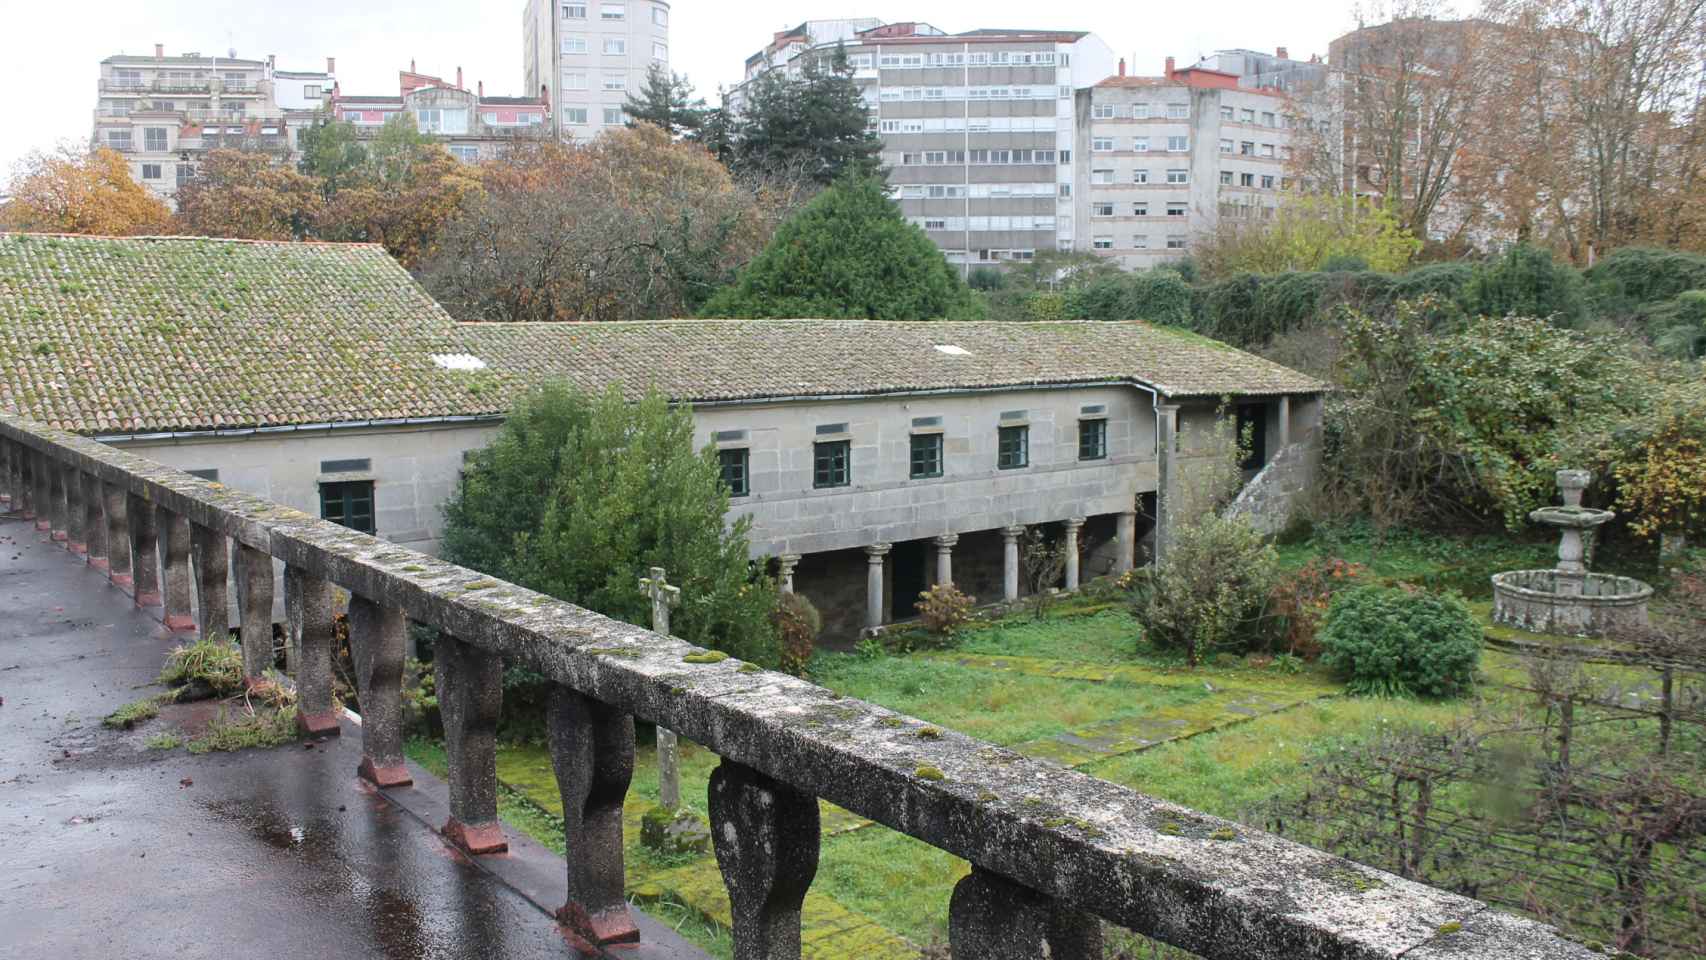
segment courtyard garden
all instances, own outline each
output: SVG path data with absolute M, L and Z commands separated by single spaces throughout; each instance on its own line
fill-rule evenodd
M 1474 690 L 1453 699 L 1357 697 L 1323 663 L 1281 652 L 1211 654 L 1192 667 L 1179 652 L 1148 643 L 1125 588 L 1100 583 L 1036 616 L 1029 610 L 966 625 L 949 638 L 903 629 L 850 653 L 818 653 L 808 665 L 812 680 L 837 691 L 1219 816 L 1267 827 L 1318 784 L 1313 772 L 1324 758 L 1352 754 L 1391 735 L 1496 726 L 1535 709 L 1529 658 L 1502 643 L 1567 641 L 1498 628 L 1481 656 Z M 967 863 L 825 803 L 821 863 L 805 907 L 806 957 L 918 957 L 946 944 L 948 900 Z M 1278 548 L 1280 567 L 1291 572 L 1336 561 L 1355 584 L 1401 581 L 1463 592 L 1489 631 L 1486 579 L 1494 570 L 1549 565 L 1555 547 L 1540 539 L 1386 535 L 1352 525 L 1321 529 Z M 712 854 L 660 854 L 640 843 L 641 819 L 658 801 L 656 756 L 643 733 L 627 810 L 629 896 L 718 956 L 729 956 L 728 905 Z M 508 825 L 561 849 L 560 802 L 548 752 L 543 743 L 511 742 L 498 755 Z M 681 756 L 683 805 L 704 815 L 706 782 L 718 758 L 684 741 Z M 1649 671 L 1630 666 L 1587 665 L 1584 674 L 1634 700 L 1652 699 Z M 421 738 L 410 746 L 414 759 L 442 773 L 445 756 L 436 741 Z M 1652 575 L 1639 554 L 1603 557 L 1599 565 Z M 1591 743 L 1599 728 L 1585 724 L 1580 742 Z M 1681 742 L 1699 743 L 1693 725 Z

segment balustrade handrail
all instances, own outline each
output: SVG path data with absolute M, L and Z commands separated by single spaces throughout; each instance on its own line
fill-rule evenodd
M 63 497 L 77 497 L 79 475 L 192 524 L 198 548 L 222 559 L 227 536 L 254 562 L 276 557 L 291 575 L 317 578 L 351 591 L 351 632 L 378 637 L 407 618 L 442 629 L 439 689 L 447 730 L 462 731 L 485 710 L 485 770 L 472 785 L 458 780 L 458 756 L 479 758 L 480 741 L 449 733 L 453 813 L 459 792 L 496 790 L 488 753 L 495 710 L 497 656 L 554 681 L 552 748 L 565 798 L 570 898 L 564 921 L 595 934 L 608 929 L 610 904 L 577 906 L 577 894 L 614 883 L 620 901 L 620 807 L 632 761 L 632 715 L 675 731 L 725 758 L 712 782 L 713 833 L 733 903 L 738 956 L 798 956 L 798 903 L 778 917 L 773 902 L 803 895 L 816 867 L 818 797 L 972 862 L 976 870 L 956 889 L 949 913 L 955 957 L 1033 957 L 1031 941 L 1051 943 L 1054 957 L 1093 956 L 1095 916 L 1215 960 L 1283 958 L 1537 958 L 1580 960 L 1596 955 L 1539 923 L 1495 912 L 1482 904 L 907 717 L 786 675 L 710 655 L 698 648 L 62 431 L 0 413 L 0 488 L 41 508 L 48 497 L 77 524 Z M 357 649 L 358 673 L 378 679 L 385 666 Z M 390 721 L 367 716 L 369 747 Z M 223 625 L 223 580 L 212 607 Z

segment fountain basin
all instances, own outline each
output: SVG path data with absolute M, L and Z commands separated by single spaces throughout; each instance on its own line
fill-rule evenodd
M 1494 597 L 1492 620 L 1500 624 L 1534 632 L 1586 637 L 1601 637 L 1648 626 L 1648 603 L 1653 593 L 1652 587 L 1640 580 L 1603 573 L 1574 573 L 1558 570 L 1520 570 L 1495 574 L 1492 578 Z
M 1563 529 L 1582 530 L 1595 528 L 1608 522 L 1617 515 L 1611 511 L 1573 505 L 1543 507 L 1531 512 L 1529 516 L 1531 521 Z

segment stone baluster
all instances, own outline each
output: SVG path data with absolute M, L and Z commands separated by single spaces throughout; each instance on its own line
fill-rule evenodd
M 712 774 L 709 785 L 709 808 L 715 853 L 731 902 L 735 960 L 798 960 L 801 954 L 801 906 L 817 869 L 820 844 L 819 805 L 814 797 L 743 765 L 724 759 Z
M 88 553 L 84 528 L 86 512 L 84 505 L 84 482 L 82 474 L 74 466 L 55 464 L 55 474 L 61 485 L 61 493 L 55 505 L 58 509 L 53 519 L 51 538 L 57 542 L 63 542 L 70 552 L 81 555 Z
M 158 533 L 159 561 L 163 586 L 163 622 L 169 630 L 181 632 L 193 631 L 196 625 L 192 615 L 192 582 L 190 558 L 191 529 L 188 518 L 160 506 L 156 513 Z
M 783 554 L 778 557 L 779 586 L 782 593 L 793 593 L 795 589 L 794 584 L 794 573 L 802 556 L 798 554 Z
M 126 513 L 132 558 L 134 601 L 138 608 L 148 608 L 162 604 L 158 562 L 158 532 L 156 511 L 148 501 L 134 494 L 126 493 Z
M 868 557 L 865 625 L 867 629 L 874 630 L 885 622 L 885 559 L 893 546 L 888 543 L 878 543 L 863 547 Z
M 413 782 L 403 759 L 403 726 L 401 700 L 403 657 L 407 621 L 400 611 L 379 604 L 366 598 L 351 595 L 348 614 L 349 638 L 356 676 L 363 735 L 363 756 L 358 771 L 363 778 L 382 788 L 408 786 Z
M 108 575 L 113 584 L 127 594 L 134 594 L 133 555 L 129 530 L 128 498 L 125 490 L 116 484 L 102 482 L 100 486 L 105 524 L 105 544 L 108 563 Z
M 82 474 L 81 479 L 81 501 L 84 513 L 83 528 L 89 565 L 110 577 L 112 572 L 108 547 L 108 523 L 105 513 L 105 503 L 102 480 L 92 474 Z
M 228 642 L 230 631 L 230 615 L 228 602 L 229 550 L 227 537 L 223 533 L 198 524 L 192 524 L 191 544 L 197 614 L 198 638 L 213 637 Z
M 958 960 L 1101 960 L 1104 950 L 1099 922 L 1092 916 L 1063 907 L 1053 899 L 974 865 L 972 872 L 955 885 L 950 904 L 949 935 L 951 957 Z
M 290 628 L 299 654 L 295 669 L 298 703 L 297 723 L 300 730 L 311 737 L 338 736 L 340 731 L 333 693 L 333 662 L 335 655 L 335 619 L 332 584 L 288 564 L 285 571 L 286 589 L 295 599 Z
M 252 682 L 274 667 L 272 617 L 274 598 L 274 567 L 271 555 L 246 544 L 239 544 L 236 565 L 239 589 L 240 633 L 245 677 Z
M 56 501 L 63 501 L 63 490 L 62 477 L 57 477 L 57 465 L 44 453 L 37 451 L 33 457 L 36 486 L 36 530 L 51 533 L 55 514 L 63 516 L 63 505 L 56 506 Z
M 1079 541 L 1081 529 L 1086 521 L 1083 517 L 1068 518 L 1064 523 L 1064 547 L 1065 557 L 1064 588 L 1068 591 L 1076 591 L 1080 585 L 1080 558 Z
M 503 666 L 500 656 L 442 633 L 434 646 L 435 688 L 439 702 L 449 763 L 450 815 L 441 832 L 457 846 L 474 855 L 501 853 L 508 849 L 497 813 L 496 730 L 501 711 Z
M 638 942 L 639 934 L 624 895 L 623 801 L 632 777 L 634 761 L 634 724 L 632 716 L 564 686 L 553 687 L 548 720 L 550 749 L 562 799 L 568 882 L 567 902 L 556 915 L 572 932 L 596 945 Z

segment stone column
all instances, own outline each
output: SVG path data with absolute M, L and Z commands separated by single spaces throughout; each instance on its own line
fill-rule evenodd
M 597 945 L 638 942 L 639 933 L 626 902 L 622 810 L 634 767 L 634 728 L 632 716 L 566 687 L 556 686 L 552 691 L 548 716 L 549 743 L 562 799 L 568 882 L 568 899 L 556 916 L 579 936 Z
M 82 479 L 82 501 L 84 512 L 83 528 L 89 565 L 111 577 L 110 555 L 108 548 L 108 523 L 105 513 L 104 485 L 94 474 L 83 474 Z
M 66 483 L 68 471 L 75 478 L 75 471 L 50 458 L 46 458 L 47 471 L 49 475 L 49 498 L 50 512 L 48 529 L 51 541 L 63 543 L 68 541 L 69 519 L 75 508 L 81 507 L 78 497 L 80 481 L 70 484 Z
M 340 732 L 338 717 L 333 705 L 333 667 L 335 636 L 333 589 L 330 583 L 295 567 L 287 566 L 285 572 L 286 589 L 297 597 L 297 615 L 292 618 L 291 630 L 297 634 L 297 644 L 300 651 L 295 676 L 299 699 L 297 719 L 298 728 L 312 738 L 338 736 Z
M 1011 603 L 1019 599 L 1020 569 L 1020 559 L 1018 542 L 1025 529 L 1023 525 L 1011 525 L 1001 529 L 1004 551 L 1004 570 L 1003 593 L 1005 601 Z
M 29 449 L 20 444 L 13 444 L 13 470 L 18 483 L 13 495 L 13 506 L 22 519 L 32 521 L 36 518 L 39 502 L 36 495 L 36 481 L 34 457 Z
M 84 497 L 87 486 L 84 476 L 74 467 L 67 465 L 60 468 L 65 503 L 62 517 L 55 517 L 52 536 L 54 540 L 64 542 L 70 553 L 81 555 L 88 554 L 85 526 L 88 511 Z
M 885 621 L 884 596 L 884 567 L 886 555 L 890 552 L 892 545 L 888 543 L 878 543 L 864 547 L 868 557 L 866 623 L 867 629 L 880 627 Z
M 229 556 L 228 542 L 224 533 L 193 523 L 191 544 L 197 614 L 198 639 L 213 637 L 228 642 L 230 631 L 230 616 L 228 600 Z
M 363 758 L 358 768 L 361 777 L 381 788 L 408 786 L 413 782 L 402 757 L 403 729 L 401 701 L 404 638 L 408 621 L 399 611 L 360 596 L 351 595 L 348 613 L 349 637 L 357 684 L 363 736 Z M 447 717 L 446 727 L 449 734 L 450 723 Z M 441 693 L 441 711 L 445 696 Z
M 124 489 L 115 484 L 102 482 L 101 487 L 103 507 L 106 523 L 106 547 L 110 578 L 113 584 L 127 594 L 134 594 L 133 555 L 130 538 L 127 495 Z
M 126 494 L 126 513 L 132 560 L 134 599 L 137 607 L 144 609 L 162 604 L 158 567 L 156 511 L 149 502 L 133 494 Z
M 1082 517 L 1068 518 L 1064 523 L 1065 577 L 1064 587 L 1068 591 L 1074 591 L 1079 588 L 1080 578 L 1079 533 L 1087 518 Z
M 1135 565 L 1136 545 L 1136 527 L 1137 515 L 1135 510 L 1120 512 L 1116 517 L 1116 534 L 1117 552 L 1114 570 L 1116 575 L 1131 571 Z
M 501 853 L 508 849 L 498 816 L 496 792 L 498 783 L 495 765 L 496 731 L 501 711 L 503 665 L 500 656 L 441 633 L 434 647 L 435 684 L 443 720 L 449 765 L 450 815 L 441 831 L 456 845 L 473 855 Z
M 247 545 L 238 543 L 236 568 L 239 588 L 240 632 L 245 677 L 252 681 L 260 678 L 274 667 L 272 617 L 274 598 L 274 571 L 272 555 Z
M 1282 450 L 1291 444 L 1291 399 L 1289 395 L 1282 395 L 1279 400 L 1278 412 L 1279 426 L 1278 436 L 1279 442 L 1276 450 Z
M 734 956 L 737 960 L 792 960 L 801 956 L 801 906 L 817 869 L 820 845 L 819 805 L 813 796 L 725 758 L 712 774 L 709 785 L 709 808 L 715 854 L 729 894 L 733 922 Z
M 0 502 L 10 508 L 13 503 L 13 491 L 17 488 L 13 471 L 13 442 L 0 437 Z
M 1179 410 L 1178 404 L 1163 404 L 1158 407 L 1156 526 L 1154 537 L 1155 559 L 1159 560 L 1164 556 L 1172 534 L 1172 528 L 1181 518 L 1176 515 L 1180 506 L 1176 501 L 1175 485 L 1180 478 L 1175 475 L 1178 466 L 1176 462 L 1178 440 L 1173 427 Z M 1125 515 L 1121 514 L 1123 524 Z
M 52 533 L 54 516 L 63 516 L 63 489 L 62 476 L 56 479 L 57 465 L 45 454 L 38 451 L 32 455 L 36 485 L 36 530 Z M 56 501 L 60 501 L 61 505 L 56 506 Z
M 660 806 L 673 814 L 680 807 L 679 740 L 674 732 L 658 724 L 655 728 L 656 757 L 659 769 L 658 785 Z M 670 609 L 680 603 L 680 587 L 668 584 L 665 567 L 650 567 L 648 577 L 638 579 L 639 587 L 651 602 L 652 631 L 668 638 L 671 634 Z
M 971 873 L 956 884 L 950 902 L 949 953 L 954 960 L 1101 960 L 1104 954 L 1100 925 L 1094 917 L 1064 908 L 1056 900 L 974 865 Z
M 934 538 L 937 554 L 936 583 L 952 585 L 953 581 L 952 570 L 952 562 L 953 550 L 958 541 L 958 536 L 954 534 L 946 534 Z
M 778 557 L 780 591 L 786 593 L 794 593 L 794 572 L 802 556 L 796 554 L 783 554 Z
M 163 622 L 170 631 L 194 632 L 195 622 L 192 613 L 192 581 L 190 559 L 190 524 L 186 518 L 160 506 L 156 512 L 163 593 Z

